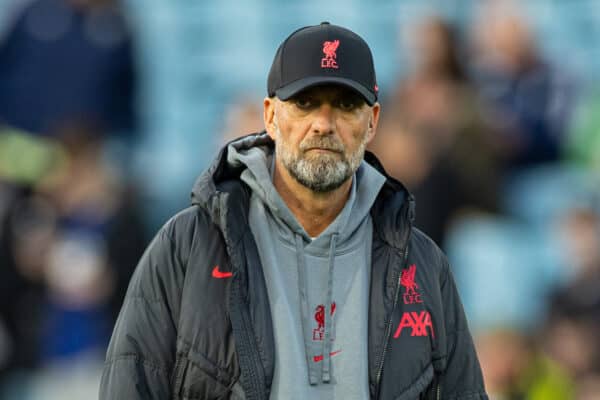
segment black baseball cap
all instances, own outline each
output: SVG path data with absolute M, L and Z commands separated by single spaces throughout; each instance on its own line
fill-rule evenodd
M 365 41 L 355 33 L 345 28 L 328 23 L 323 21 L 320 25 L 304 27 L 294 32 L 283 41 L 276 53 L 268 77 L 267 89 L 269 97 L 276 96 L 282 100 L 287 100 L 304 89 L 323 84 L 338 84 L 349 88 L 360 94 L 371 107 L 377 101 L 378 89 L 371 50 Z

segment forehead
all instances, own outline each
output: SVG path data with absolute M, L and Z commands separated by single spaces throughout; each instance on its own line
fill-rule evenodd
M 351 89 L 344 86 L 332 84 L 328 84 L 324 85 L 319 85 L 308 88 L 303 90 L 291 97 L 291 99 L 307 96 L 317 98 L 344 98 L 348 97 L 362 100 L 362 96 L 357 92 Z

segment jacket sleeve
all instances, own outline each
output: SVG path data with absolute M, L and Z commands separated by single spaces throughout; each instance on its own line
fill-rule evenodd
M 170 377 L 175 358 L 175 347 L 181 290 L 184 272 L 180 254 L 172 238 L 172 224 L 168 223 L 156 236 L 142 257 L 132 278 L 109 345 L 106 361 L 100 385 L 99 400 L 138 400 L 170 399 Z
M 446 368 L 439 381 L 440 398 L 446 400 L 487 400 L 488 398 L 485 392 L 482 373 L 461 301 L 455 283 L 453 276 L 445 256 L 443 256 L 443 276 L 441 285 L 442 299 L 444 306 L 445 326 L 447 341 L 446 347 L 447 351 Z

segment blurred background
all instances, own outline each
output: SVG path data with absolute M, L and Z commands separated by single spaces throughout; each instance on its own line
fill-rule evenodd
M 106 346 L 132 271 L 150 238 L 169 216 L 187 205 L 193 179 L 207 166 L 225 140 L 262 129 L 261 102 L 266 93 L 266 77 L 277 46 L 293 29 L 326 21 L 346 26 L 363 36 L 373 49 L 383 110 L 378 136 L 371 147 L 391 174 L 404 182 L 417 197 L 417 224 L 449 254 L 476 342 L 491 399 L 600 399 L 600 63 L 600 2 L 593 0 L 533 0 L 515 2 L 474 0 L 280 1 L 269 0 L 204 2 L 144 0 L 0 0 L 0 399 L 95 399 Z

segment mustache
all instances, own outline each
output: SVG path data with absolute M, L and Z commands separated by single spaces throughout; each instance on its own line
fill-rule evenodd
M 306 151 L 310 149 L 317 148 L 324 149 L 337 152 L 344 152 L 344 145 L 338 140 L 331 136 L 320 136 L 307 139 L 302 142 L 299 147 L 302 152 Z

